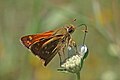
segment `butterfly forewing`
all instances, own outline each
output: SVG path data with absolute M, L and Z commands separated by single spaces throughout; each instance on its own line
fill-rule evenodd
M 28 48 L 34 43 L 39 41 L 43 38 L 47 38 L 53 34 L 55 32 L 53 31 L 47 31 L 49 32 L 45 32 L 40 34 L 31 35 L 25 36 L 21 38 L 22 43 Z

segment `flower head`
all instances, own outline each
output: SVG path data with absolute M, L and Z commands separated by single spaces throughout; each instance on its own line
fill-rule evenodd
M 86 45 L 82 45 L 84 46 L 79 46 L 78 53 L 80 54 L 75 54 L 71 57 L 67 59 L 62 63 L 64 64 L 61 64 L 61 68 L 57 69 L 60 71 L 64 71 L 74 73 L 76 73 L 81 70 L 83 63 L 84 59 L 86 58 L 88 53 L 88 49 Z M 69 47 L 69 51 L 73 50 L 71 49 L 73 48 L 70 49 Z

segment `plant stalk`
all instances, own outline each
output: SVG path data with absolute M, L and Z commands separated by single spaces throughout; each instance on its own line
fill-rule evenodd
M 80 80 L 80 71 L 76 73 L 77 80 Z

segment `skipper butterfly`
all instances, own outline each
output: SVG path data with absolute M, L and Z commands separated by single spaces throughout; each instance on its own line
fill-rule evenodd
M 41 59 L 44 61 L 44 66 L 48 66 L 46 65 L 52 60 L 54 56 L 58 53 L 60 58 L 60 63 L 61 61 L 61 54 L 64 53 L 65 48 L 69 46 L 73 46 L 74 45 L 75 47 L 75 43 L 72 39 L 71 35 L 75 30 L 76 27 L 70 24 L 70 25 L 65 26 L 58 29 L 45 32 L 37 34 L 24 36 L 21 38 L 21 42 L 22 42 L 24 46 L 31 50 L 31 52 L 35 55 L 36 55 Z

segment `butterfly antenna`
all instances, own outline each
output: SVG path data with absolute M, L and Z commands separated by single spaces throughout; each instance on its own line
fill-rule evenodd
M 87 26 L 86 24 L 81 24 L 78 26 L 84 26 L 86 28 L 82 30 L 84 33 L 83 42 L 83 46 L 85 44 L 86 34 L 88 33 Z

